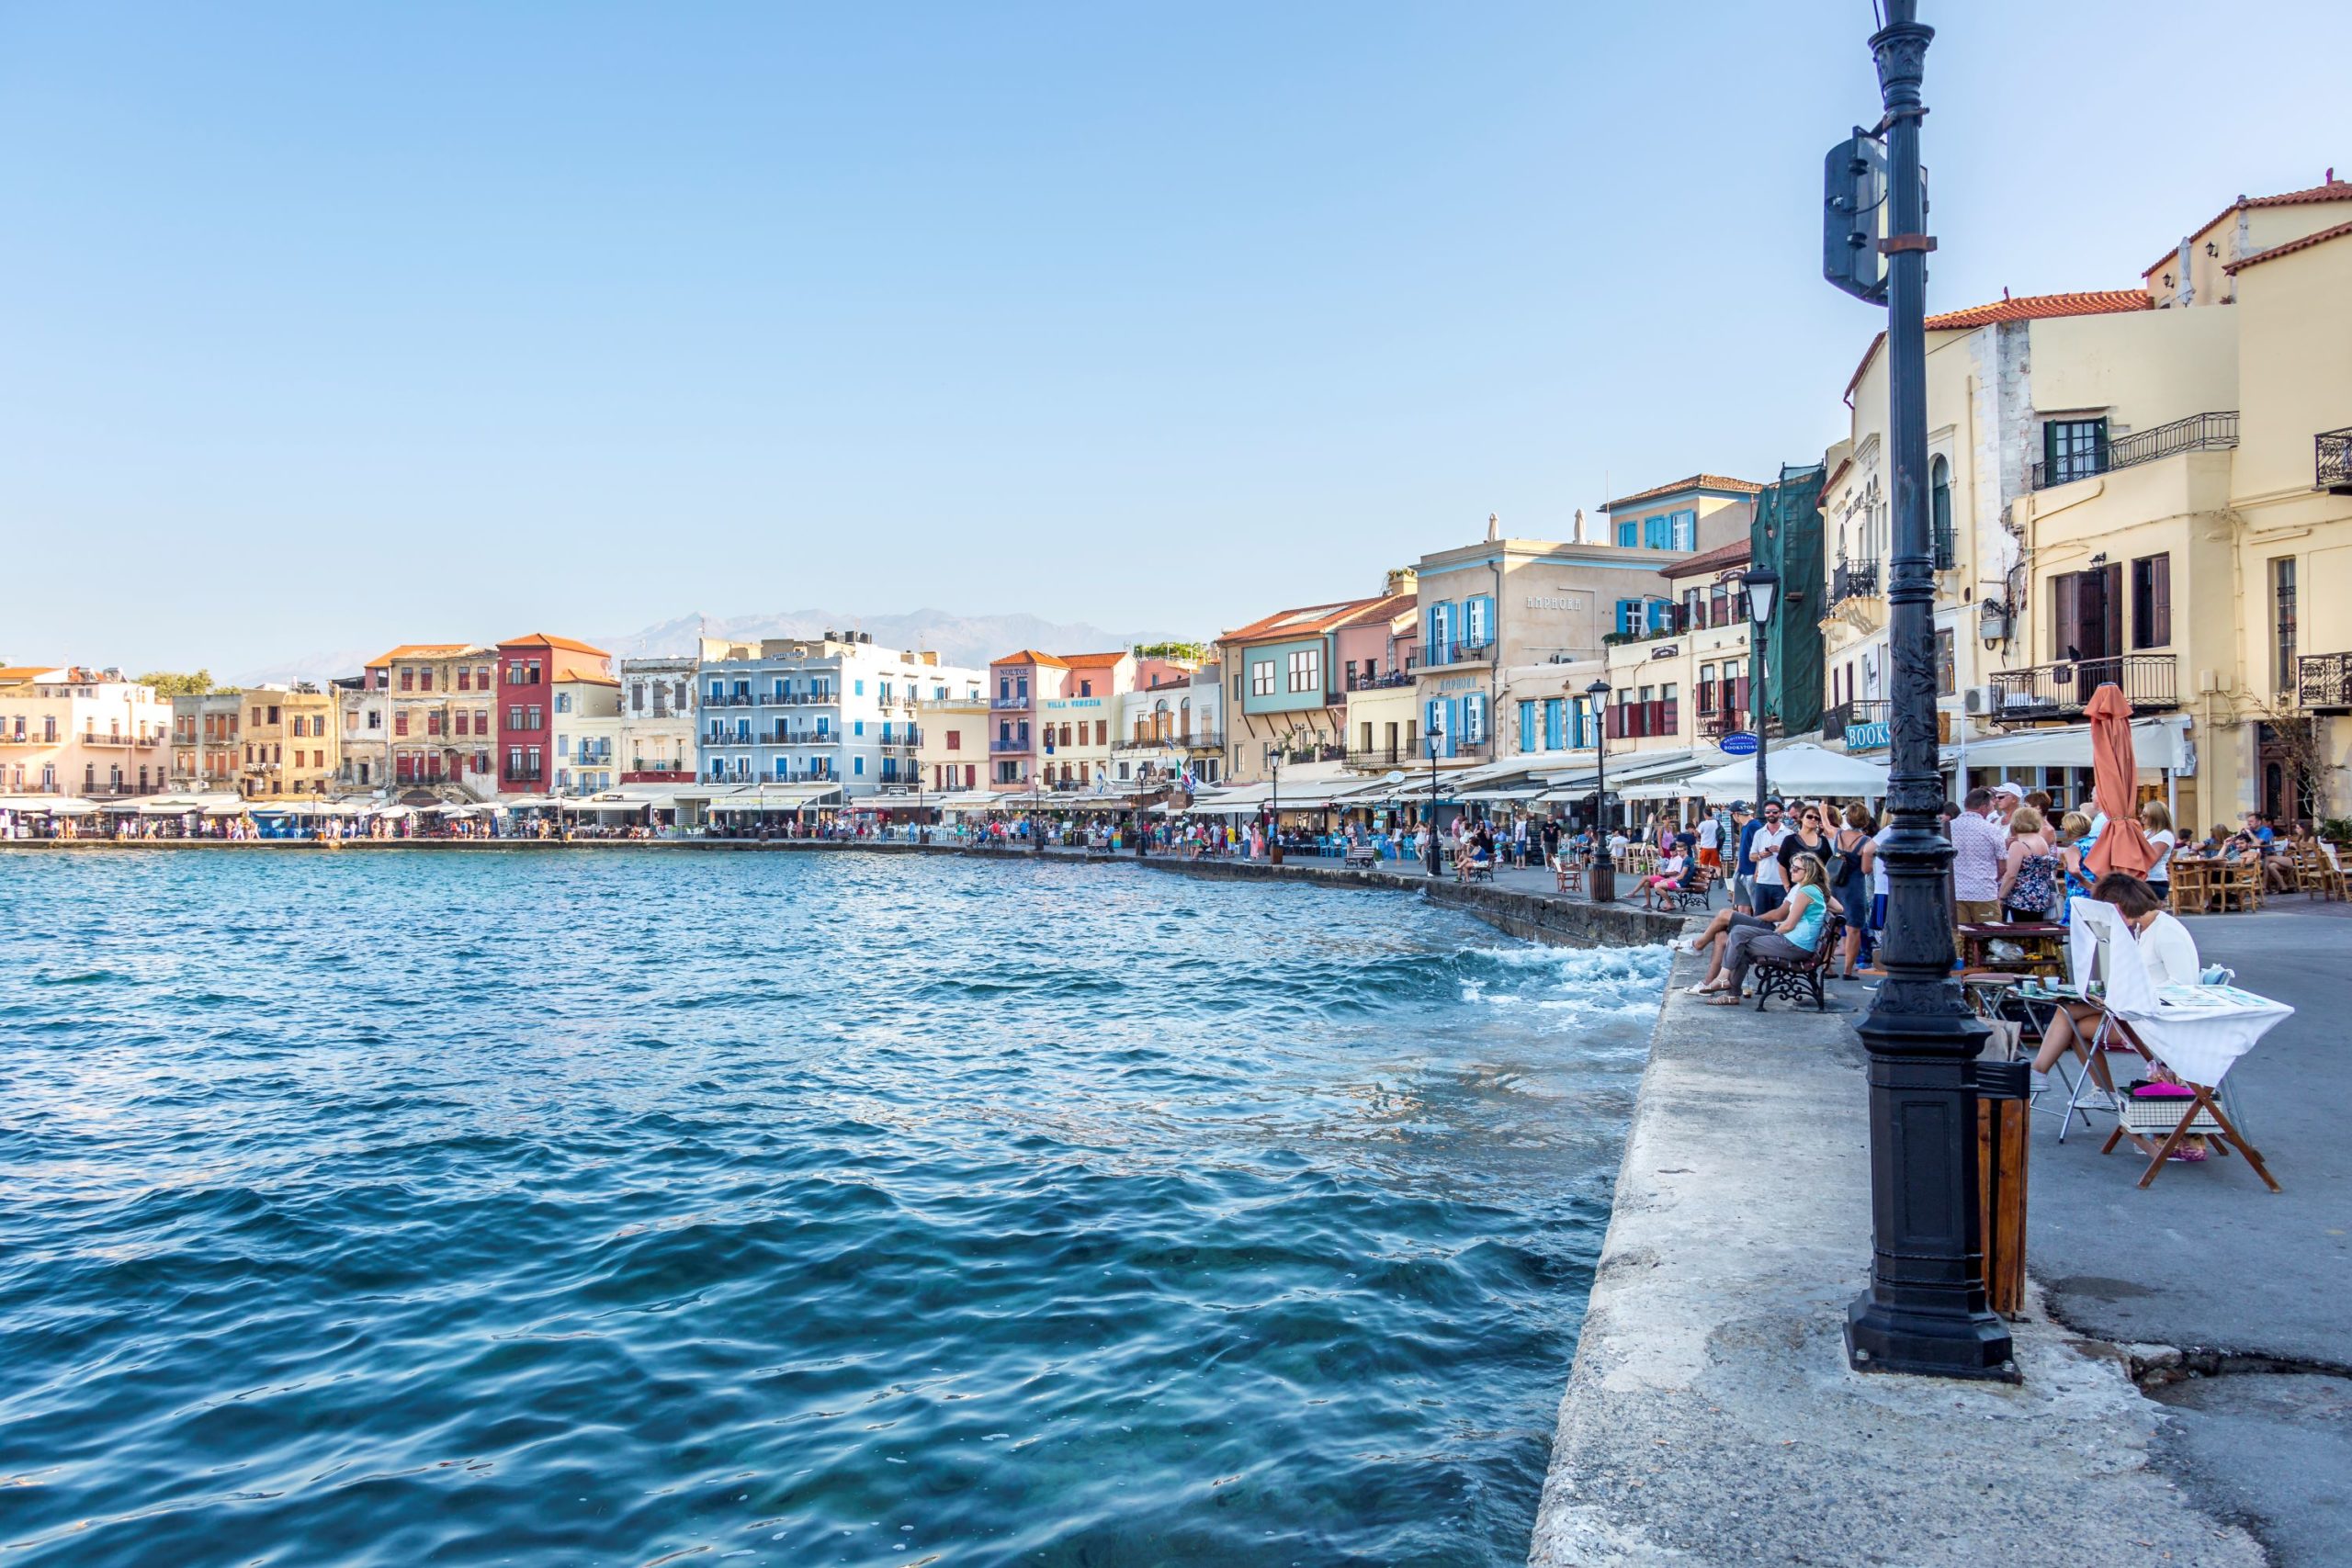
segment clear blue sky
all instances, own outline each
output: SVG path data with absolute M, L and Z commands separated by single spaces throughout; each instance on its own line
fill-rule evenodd
M 0 558 L 10 561 L 0 656 L 233 670 L 305 652 L 443 637 L 622 630 L 689 611 L 1027 611 L 1130 631 L 1210 632 L 1282 605 L 1372 589 L 1382 566 L 1477 536 L 1490 510 L 1518 535 L 1559 534 L 1577 506 L 1702 468 L 1762 478 L 1839 434 L 1839 391 L 1879 316 L 1817 280 L 1821 152 L 1874 108 L 1867 4 L 1327 6 L 25 5 L 0 17 Z M 1928 2 L 1934 309 L 2018 292 L 2119 286 L 2237 193 L 2291 188 L 2352 165 L 2352 117 L 2326 6 Z

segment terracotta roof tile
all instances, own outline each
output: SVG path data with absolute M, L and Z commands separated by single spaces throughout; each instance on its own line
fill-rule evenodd
M 585 642 L 544 633 L 533 633 L 504 640 L 499 644 L 500 648 L 522 646 L 541 646 L 552 649 L 582 652 L 606 659 L 610 657 L 608 651 Z
M 1928 317 L 1924 325 L 1930 331 L 1970 330 L 2002 322 L 2154 310 L 2154 303 L 2143 289 L 2123 289 L 2075 292 L 2036 296 L 2022 296 Z
M 425 645 L 400 645 L 367 663 L 363 668 L 379 668 L 401 660 L 449 658 L 472 653 L 485 653 L 492 651 L 469 643 Z
M 1620 506 L 1689 491 L 1703 489 L 1736 491 L 1749 494 L 1758 493 L 1765 487 L 1758 482 L 1706 473 L 1698 473 L 1673 483 L 1657 486 L 1603 503 L 1601 511 L 1611 511 Z
M 15 666 L 0 667 L 0 681 L 18 682 L 34 680 L 67 667 L 51 664 L 46 665 Z
M 2352 221 L 2347 221 L 2245 256 L 2223 267 L 2226 274 L 2234 275 L 2243 269 L 2338 238 L 2352 234 Z
M 2352 182 L 2335 179 L 2330 169 L 2330 177 L 2318 186 L 2261 197 L 2241 197 L 2189 233 L 2200 233 L 2231 214 L 2244 209 L 2270 208 L 2352 200 Z M 2142 273 L 2143 278 L 2177 259 L 2178 246 L 2177 243 Z
M 1057 668 L 1068 668 L 1067 661 L 1057 657 L 1034 649 L 1024 649 L 990 660 L 991 666 L 1001 664 L 1019 664 L 1040 665 Z
M 1063 655 L 1060 661 L 1069 668 L 1097 668 L 1113 666 L 1130 656 L 1126 650 L 1114 650 L 1107 652 Z
M 1699 575 L 1709 575 L 1746 562 L 1749 558 L 1752 544 L 1746 537 L 1660 569 L 1660 575 L 1670 579 Z
M 1303 636 L 1326 631 L 1375 604 L 1385 602 L 1389 596 L 1378 596 L 1287 609 L 1221 634 L 1219 641 L 1246 641 L 1278 636 Z

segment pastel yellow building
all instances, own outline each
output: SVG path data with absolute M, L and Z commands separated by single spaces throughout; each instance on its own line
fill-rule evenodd
M 283 685 L 264 685 L 245 689 L 240 695 L 243 712 L 240 739 L 239 790 L 248 800 L 322 795 L 334 786 L 340 763 L 338 702 L 334 693 Z
M 107 798 L 164 792 L 168 786 L 171 705 L 149 686 L 126 679 L 119 670 L 46 665 L 0 668 L 0 793 Z
M 989 776 L 989 702 L 983 696 L 959 696 L 943 700 L 923 700 L 918 711 L 919 737 L 916 769 L 923 785 L 935 794 L 986 789 Z
M 2282 819 L 2344 812 L 2352 714 L 2352 182 L 2240 202 L 2187 240 L 2171 264 L 2151 270 L 2148 309 L 2128 318 L 2129 333 L 2085 332 L 2035 350 L 2036 417 L 2071 433 L 2045 450 L 2011 512 L 2024 548 L 2025 602 L 2018 636 L 2032 663 L 1993 677 L 1993 713 L 2005 727 L 2073 719 L 2096 684 L 2114 680 L 2142 714 L 2178 715 L 2187 721 L 2167 779 L 2143 771 L 2143 792 L 2169 791 L 2179 821 L 2202 827 L 2257 809 Z M 2090 367 L 2129 388 L 2128 400 L 2147 412 L 2127 420 L 2122 390 L 2104 401 Z M 2073 378 L 2044 382 L 2044 365 Z

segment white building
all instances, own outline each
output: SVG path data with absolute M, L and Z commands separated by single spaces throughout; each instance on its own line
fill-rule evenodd
M 850 798 L 915 782 L 919 704 L 978 698 L 986 684 L 983 671 L 941 665 L 934 653 L 876 648 L 867 634 L 826 634 L 820 637 L 764 639 L 755 643 L 703 638 L 696 683 L 701 709 L 700 776 L 707 783 L 837 783 Z
M 622 783 L 667 783 L 698 776 L 696 727 L 697 660 L 688 655 L 622 660 L 621 724 L 618 765 Z

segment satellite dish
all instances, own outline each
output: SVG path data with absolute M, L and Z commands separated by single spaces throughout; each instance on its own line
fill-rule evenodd
M 1392 770 L 1384 775 L 1382 783 L 1393 786 L 1397 785 L 1407 782 L 1407 774 L 1400 771 Z

